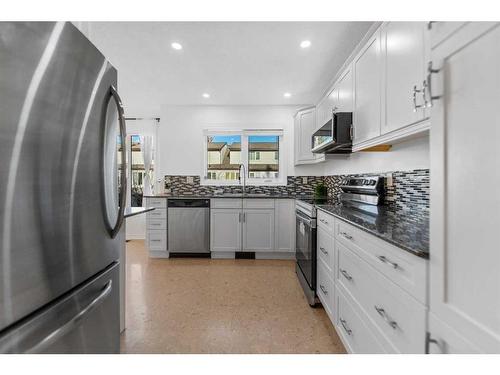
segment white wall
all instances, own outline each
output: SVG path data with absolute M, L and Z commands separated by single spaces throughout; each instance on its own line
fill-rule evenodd
M 226 129 L 279 128 L 284 130 L 283 142 L 285 148 L 287 175 L 323 175 L 323 169 L 322 165 L 294 167 L 293 162 L 293 115 L 297 108 L 285 106 L 170 106 L 162 108 L 160 115 L 161 121 L 158 133 L 158 176 L 169 174 L 180 175 L 199 175 L 203 165 L 203 143 L 202 133 L 203 129 L 212 129 L 217 128 Z
M 325 175 L 349 174 L 368 173 L 376 173 L 394 171 L 401 171 L 417 169 L 428 169 L 430 165 L 429 162 L 429 136 L 419 138 L 400 143 L 393 146 L 389 152 L 359 152 L 348 155 L 350 156 L 336 155 L 329 155 L 324 163 L 324 171 Z

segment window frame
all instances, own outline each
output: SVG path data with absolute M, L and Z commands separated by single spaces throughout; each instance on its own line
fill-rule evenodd
M 213 186 L 238 186 L 242 185 L 242 181 L 236 180 L 224 181 L 208 179 L 208 161 L 207 136 L 226 135 L 237 135 L 241 136 L 241 164 L 245 165 L 246 181 L 247 186 L 287 186 L 287 176 L 283 138 L 284 134 L 283 129 L 204 129 L 202 136 L 203 164 L 201 169 L 200 178 L 200 185 Z M 248 141 L 250 136 L 278 136 L 278 178 L 249 178 L 249 162 Z

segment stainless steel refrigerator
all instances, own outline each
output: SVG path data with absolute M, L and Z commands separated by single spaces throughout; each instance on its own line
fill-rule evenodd
M 0 22 L 0 353 L 119 353 L 119 270 L 118 263 L 125 201 L 125 123 L 120 99 L 116 91 L 117 71 L 88 39 L 70 23 L 40 23 Z

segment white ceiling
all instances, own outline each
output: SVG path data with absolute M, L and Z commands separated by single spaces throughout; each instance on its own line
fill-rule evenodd
M 335 74 L 371 25 L 371 22 L 92 22 L 89 27 L 90 38 L 119 71 L 119 87 L 126 92 L 129 100 L 161 100 L 161 105 L 294 105 L 314 103 L 326 88 Z M 303 49 L 299 47 L 300 42 L 307 39 L 312 42 L 311 48 Z M 169 47 L 173 41 L 181 43 L 183 47 L 179 52 Z M 283 97 L 283 92 L 290 92 L 293 96 L 287 99 Z M 201 97 L 204 91 L 212 96 L 208 99 Z

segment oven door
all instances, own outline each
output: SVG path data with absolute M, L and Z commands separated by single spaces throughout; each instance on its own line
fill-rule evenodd
M 296 210 L 296 258 L 297 264 L 309 285 L 312 290 L 316 290 L 316 220 L 307 216 Z

